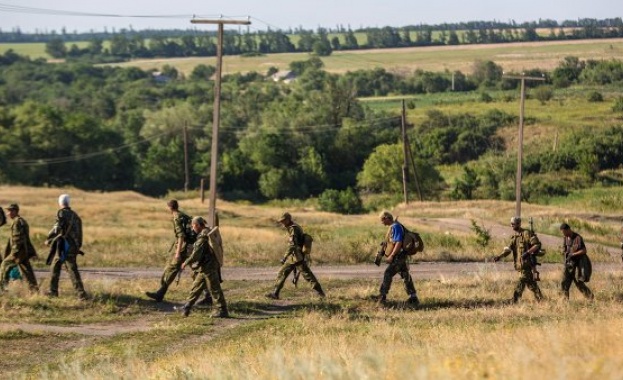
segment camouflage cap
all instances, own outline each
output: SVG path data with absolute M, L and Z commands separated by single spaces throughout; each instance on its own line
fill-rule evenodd
M 11 204 L 5 209 L 10 210 L 12 210 L 19 211 L 19 207 L 18 204 L 13 203 L 15 204 Z
M 284 212 L 278 220 L 278 222 L 282 222 L 286 220 L 291 220 L 292 218 L 291 214 L 287 212 Z

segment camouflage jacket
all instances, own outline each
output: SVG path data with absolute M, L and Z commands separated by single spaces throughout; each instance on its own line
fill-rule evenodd
M 197 236 L 197 239 L 193 246 L 193 250 L 189 257 L 185 260 L 184 265 L 189 266 L 196 270 L 205 272 L 209 270 L 209 268 L 214 266 L 219 267 L 219 263 L 210 245 L 210 240 L 209 235 L 210 229 L 205 227 Z
M 56 222 L 48 234 L 48 239 L 52 239 L 57 236 L 62 236 L 72 245 L 78 249 L 82 247 L 83 240 L 82 229 L 82 222 L 78 214 L 69 207 L 65 207 L 58 210 Z
M 302 252 L 302 248 L 304 243 L 304 235 L 302 227 L 296 223 L 292 223 L 291 225 L 286 227 L 287 233 L 288 247 L 286 251 L 286 258 L 290 258 L 294 262 L 298 262 L 304 260 L 304 256 Z
M 11 235 L 6 248 L 5 256 L 10 256 L 19 261 L 31 258 L 37 256 L 36 251 L 30 240 L 29 233 L 29 226 L 25 219 L 18 215 L 14 218 L 10 227 L 11 231 Z
M 532 247 L 537 246 L 535 254 L 539 256 L 543 254 L 540 252 L 541 244 L 536 235 L 528 230 L 522 229 L 514 232 L 510 239 L 508 248 L 511 249 L 506 253 L 502 254 L 502 257 L 507 255 L 512 252 L 515 269 L 519 271 L 531 269 L 530 268 L 529 264 L 523 263 L 521 259 L 521 255 Z

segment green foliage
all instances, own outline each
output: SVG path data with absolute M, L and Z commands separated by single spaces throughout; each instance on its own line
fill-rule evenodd
M 623 96 L 620 96 L 615 99 L 612 107 L 612 111 L 615 112 L 619 113 L 623 112 Z
M 461 178 L 455 180 L 454 184 L 454 188 L 450 196 L 453 199 L 459 200 L 460 199 L 470 200 L 473 199 L 473 195 L 475 190 L 479 187 L 481 182 L 475 170 L 472 169 L 467 166 L 463 167 L 464 172 Z
M 547 86 L 540 86 L 533 90 L 534 97 L 543 105 L 554 97 L 554 93 L 551 87 Z
M 363 212 L 363 206 L 362 201 L 356 192 L 351 188 L 342 191 L 331 189 L 326 190 L 318 197 L 318 203 L 321 210 L 330 212 L 334 212 L 344 214 L 357 214 Z
M 471 229 L 476 235 L 476 240 L 477 244 L 484 248 L 487 247 L 491 239 L 491 235 L 489 229 L 487 229 L 483 226 L 479 226 L 475 220 L 471 218 Z
M 598 91 L 592 91 L 588 94 L 587 99 L 590 102 L 603 102 L 604 100 L 602 93 Z

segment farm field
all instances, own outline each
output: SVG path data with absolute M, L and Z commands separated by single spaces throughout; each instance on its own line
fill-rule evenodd
M 523 205 L 523 215 L 533 217 L 536 229 L 548 251 L 540 284 L 546 299 L 537 304 L 528 290 L 519 304 L 508 303 L 517 277 L 508 261 L 488 265 L 484 260 L 502 249 L 508 236 L 508 220 L 514 209 L 514 202 L 487 201 L 429 202 L 396 205 L 391 211 L 404 223 L 421 232 L 427 245 L 426 253 L 416 256 L 411 269 L 422 304 L 417 308 L 406 305 L 400 278 L 396 277 L 386 308 L 374 302 L 383 269 L 369 263 L 385 230 L 378 221 L 377 212 L 347 216 L 316 211 L 312 203 L 251 205 L 217 201 L 226 253 L 224 290 L 233 318 L 218 320 L 209 319 L 209 310 L 198 309 L 185 319 L 173 309 L 183 303 L 192 282 L 188 273 L 171 290 L 165 303 L 148 302 L 142 292 L 155 288 L 172 234 L 164 199 L 149 198 L 132 192 L 101 193 L 67 189 L 0 186 L 0 205 L 17 202 L 30 225 L 33 241 L 38 248 L 53 220 L 57 195 L 64 191 L 72 195 L 72 206 L 84 218 L 86 255 L 79 259 L 91 300 L 84 302 L 74 299 L 66 272 L 61 276 L 61 297 L 54 299 L 28 294 L 25 284 L 14 281 L 0 297 L 0 341 L 5 351 L 0 367 L 7 378 L 139 378 L 162 379 L 193 378 L 416 378 L 502 378 L 555 377 L 570 379 L 619 378 L 622 354 L 623 270 L 618 253 L 622 189 L 616 188 L 579 195 L 558 206 Z M 302 281 L 297 289 L 288 281 L 279 301 L 266 300 L 263 295 L 271 289 L 278 262 L 285 244 L 283 232 L 273 221 L 286 208 L 315 239 L 313 265 L 329 297 L 320 301 Z M 560 256 L 557 252 L 558 225 L 563 219 L 586 238 L 596 270 L 589 285 L 597 295 L 594 302 L 585 301 L 574 288 L 570 302 L 563 302 L 557 294 Z M 208 212 L 195 193 L 174 193 L 182 208 L 195 216 Z M 471 219 L 491 230 L 494 241 L 485 248 L 475 243 L 475 233 L 469 229 Z M 43 290 L 48 283 L 47 268 L 39 261 L 34 264 Z M 7 228 L 0 228 L 0 240 L 6 241 Z
M 429 71 L 459 70 L 465 73 L 470 73 L 475 60 L 491 60 L 502 66 L 505 70 L 517 72 L 528 69 L 537 68 L 551 71 L 565 56 L 575 56 L 583 60 L 590 59 L 623 59 L 623 39 L 602 39 L 600 40 L 580 40 L 477 45 L 417 47 L 394 49 L 381 49 L 334 52 L 331 56 L 322 58 L 326 70 L 335 73 L 380 67 L 393 72 L 411 72 L 417 69 Z M 290 62 L 304 60 L 310 56 L 306 53 L 285 53 L 255 57 L 225 56 L 223 60 L 223 74 L 254 71 L 264 73 L 272 66 L 282 70 L 287 70 Z M 181 73 L 189 75 L 197 64 L 215 65 L 215 58 L 201 57 L 139 60 L 115 64 L 121 66 L 135 66 L 145 70 L 159 70 L 165 65 L 171 65 Z M 0 47 L 1 54 L 12 48 L 16 53 L 30 56 L 32 58 L 46 58 L 45 45 L 41 43 L 23 44 L 14 44 L 2 43 Z M 77 43 L 80 48 L 85 44 Z

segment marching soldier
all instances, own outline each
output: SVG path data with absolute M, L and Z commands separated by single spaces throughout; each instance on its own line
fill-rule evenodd
M 77 256 L 82 253 L 81 250 L 83 239 L 81 219 L 75 211 L 70 208 L 70 198 L 68 194 L 61 194 L 58 199 L 59 211 L 58 209 L 56 221 L 49 233 L 45 245 L 53 245 L 52 249 L 56 251 L 53 258 L 50 257 L 51 270 L 50 289 L 46 294 L 50 297 L 58 297 L 59 293 L 58 289 L 61 271 L 63 264 L 65 264 L 73 286 L 80 300 L 85 300 L 89 298 L 84 288 L 78 268 L 77 261 Z
M 545 253 L 541 249 L 541 244 L 537 236 L 532 231 L 521 228 L 521 218 L 516 216 L 511 218 L 510 224 L 514 232 L 510 240 L 509 246 L 505 247 L 502 253 L 492 259 L 496 262 L 512 253 L 515 269 L 520 273 L 520 277 L 514 292 L 512 301 L 515 303 L 519 301 L 526 287 L 532 291 L 537 301 L 543 300 L 543 296 L 534 276 L 531 256 L 541 256 Z
M 319 296 L 324 298 L 325 294 L 321 286 L 316 277 L 311 270 L 306 259 L 302 249 L 304 244 L 304 234 L 302 229 L 298 224 L 294 223 L 290 214 L 286 212 L 279 218 L 278 222 L 287 229 L 288 237 L 288 247 L 285 255 L 281 261 L 282 265 L 278 273 L 275 285 L 274 290 L 265 296 L 272 299 L 279 299 L 279 294 L 288 276 L 295 270 L 301 273 L 304 279 L 310 283 Z
M 6 246 L 4 258 L 0 265 L 0 291 L 4 289 L 8 283 L 9 279 L 9 274 L 14 267 L 18 267 L 23 277 L 25 277 L 32 292 L 38 292 L 38 284 L 31 264 L 30 259 L 37 256 L 36 251 L 30 240 L 29 233 L 29 226 L 25 219 L 19 215 L 19 206 L 16 204 L 12 204 L 7 207 L 8 216 L 12 221 L 10 227 L 10 236 Z

